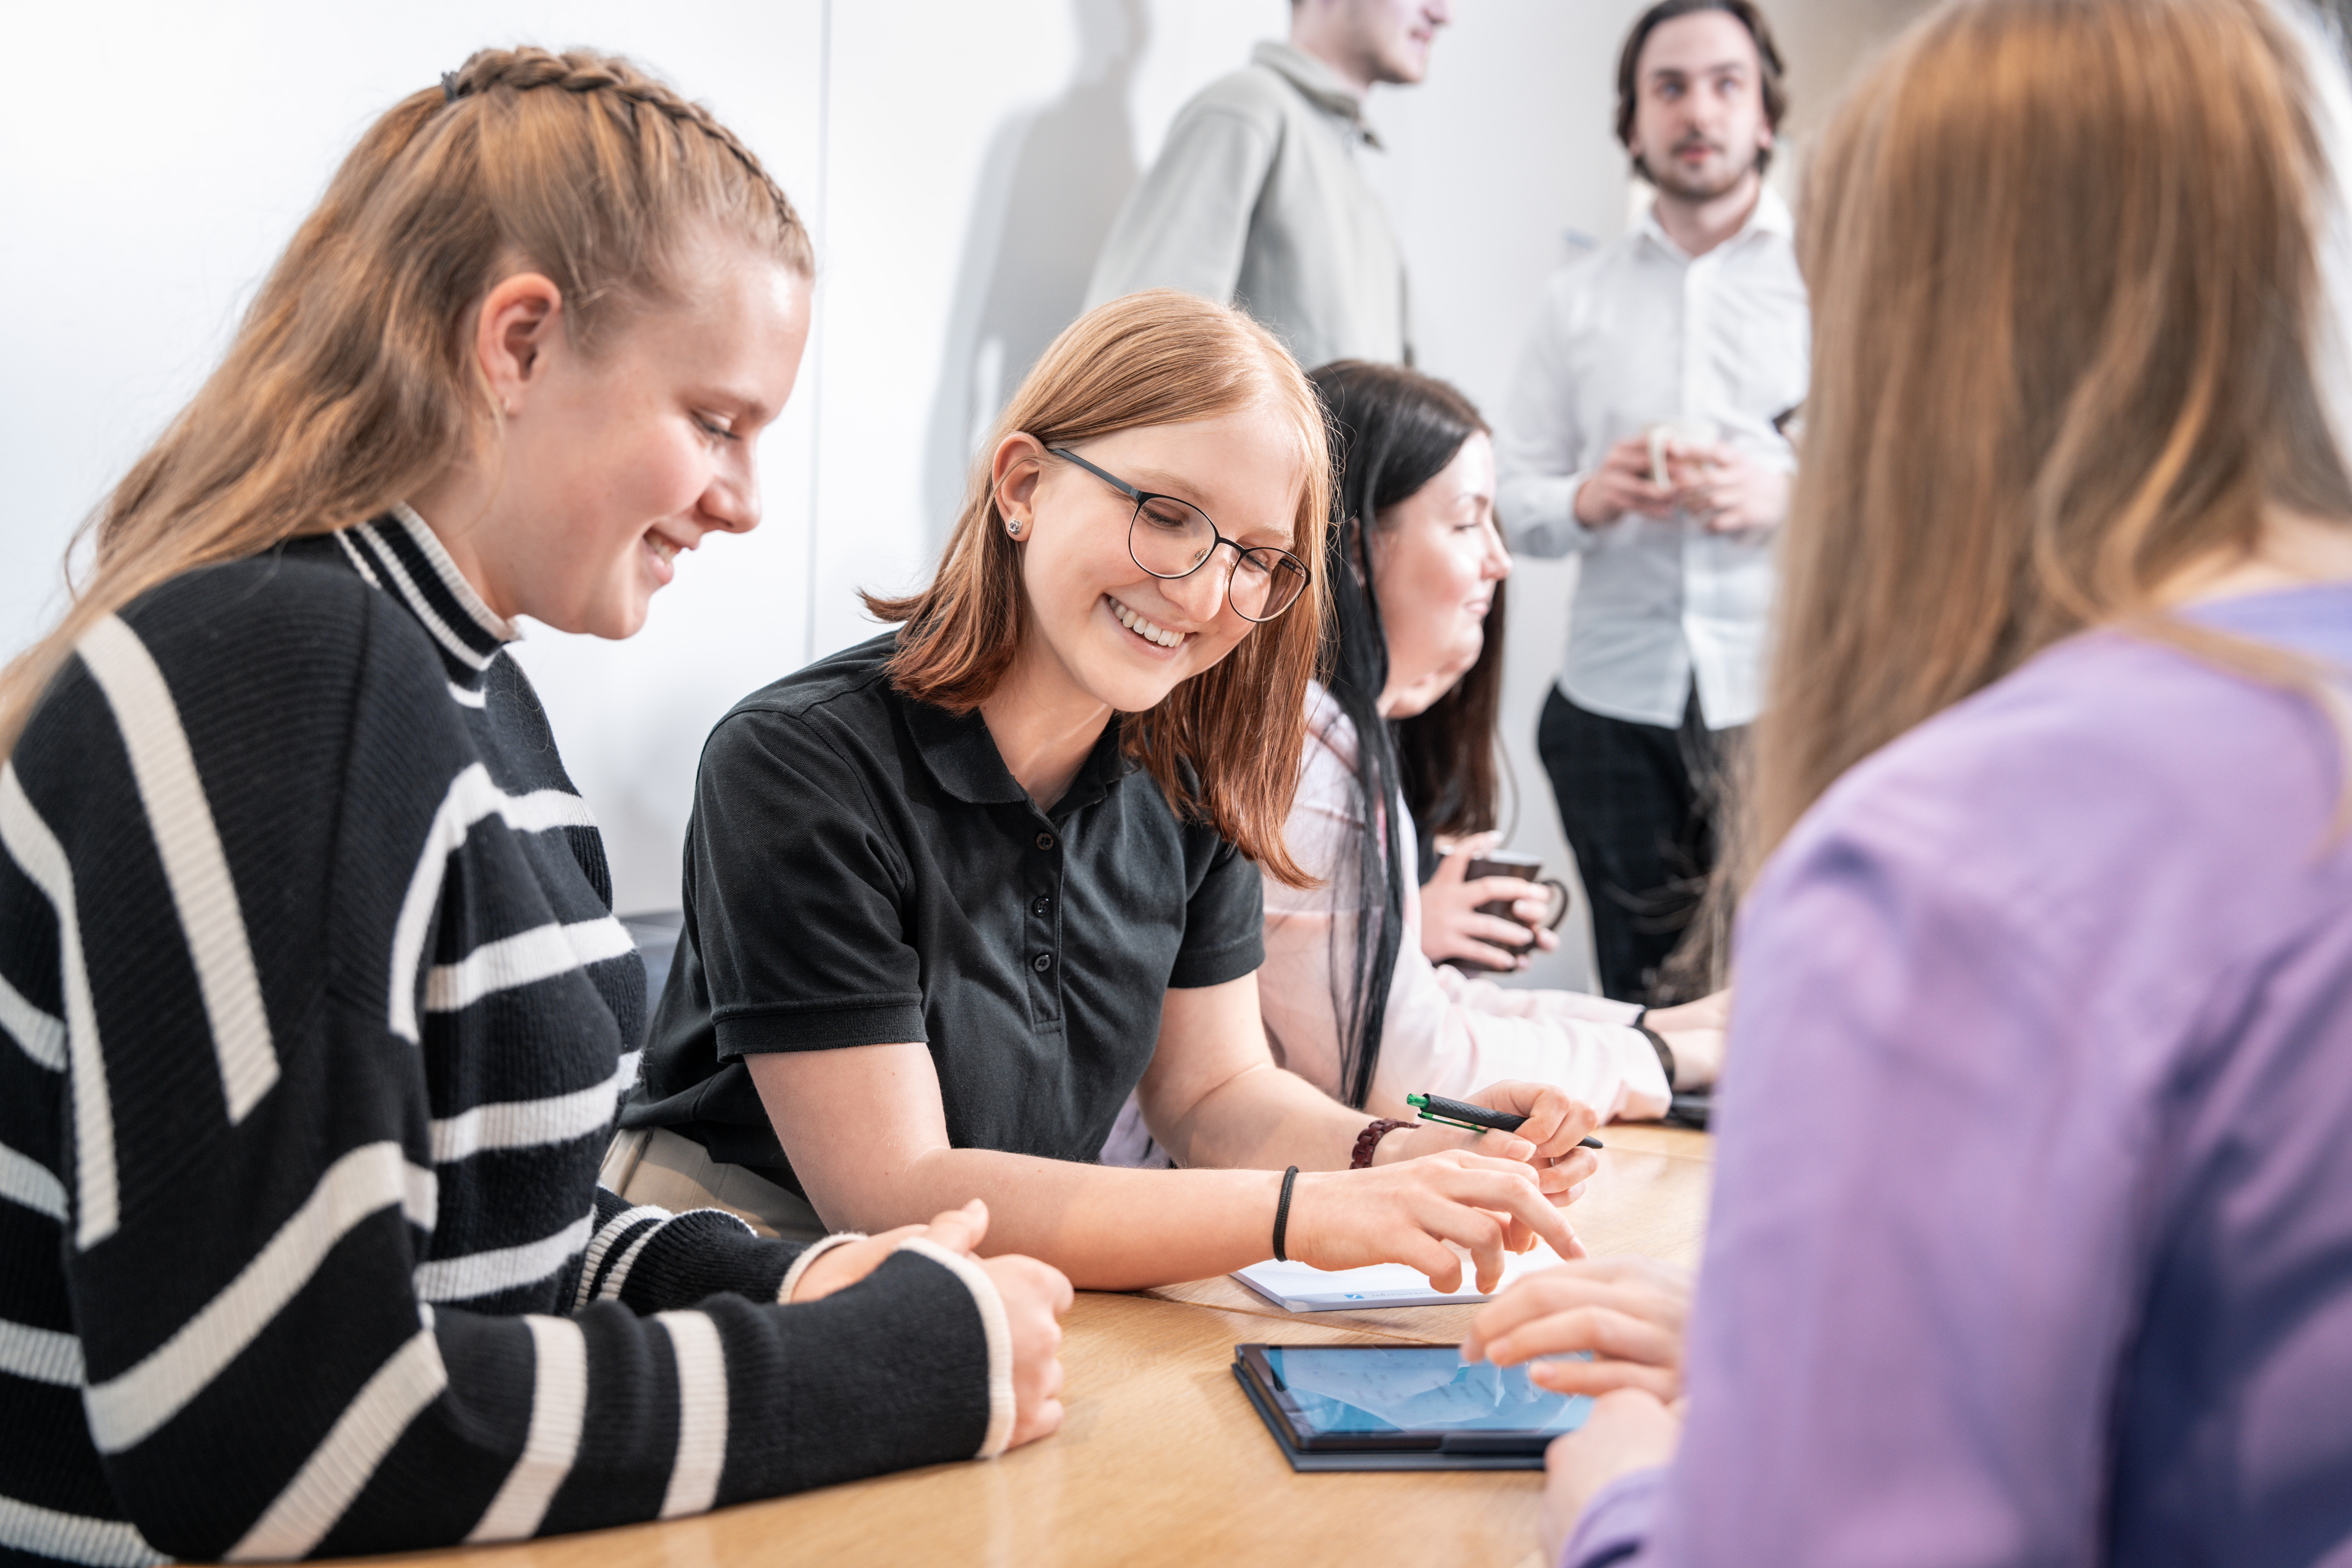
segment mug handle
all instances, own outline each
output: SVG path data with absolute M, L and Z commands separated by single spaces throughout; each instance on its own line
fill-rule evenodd
M 1553 911 L 1544 924 L 1544 929 L 1556 931 L 1564 920 L 1571 905 L 1571 896 L 1564 882 L 1557 879 L 1542 879 L 1539 884 L 1554 891 L 1556 900 Z

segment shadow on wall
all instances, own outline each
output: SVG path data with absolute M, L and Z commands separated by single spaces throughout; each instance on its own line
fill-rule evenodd
M 964 499 L 972 458 L 1006 400 L 1051 340 L 1079 313 L 1094 260 L 1138 174 L 1128 97 L 1134 70 L 1149 42 L 1149 11 L 1145 0 L 1072 0 L 1079 58 L 1071 81 L 1056 100 L 1012 116 L 993 133 L 984 158 L 950 315 L 945 351 L 925 443 L 926 539 L 934 552 L 944 541 Z

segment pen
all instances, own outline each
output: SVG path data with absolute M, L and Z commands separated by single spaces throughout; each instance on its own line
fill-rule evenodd
M 1515 1131 L 1526 1121 L 1526 1116 L 1433 1095 L 1414 1094 L 1406 1096 L 1406 1103 L 1415 1108 L 1422 1119 L 1477 1131 L 1491 1130 Z M 1605 1147 L 1597 1137 L 1588 1136 L 1580 1141 L 1582 1147 L 1600 1150 Z

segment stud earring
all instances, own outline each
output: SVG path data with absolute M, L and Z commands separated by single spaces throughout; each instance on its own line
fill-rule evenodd
M 1019 519 L 1008 520 L 1007 526 L 1008 533 L 1015 537 L 1021 533 L 1023 526 L 1022 522 Z

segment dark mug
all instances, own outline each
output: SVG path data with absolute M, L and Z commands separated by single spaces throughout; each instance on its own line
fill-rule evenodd
M 1464 874 L 1466 880 L 1501 875 L 1540 884 L 1554 893 L 1553 911 L 1541 924 L 1544 930 L 1556 930 L 1568 913 L 1571 900 L 1568 887 L 1557 879 L 1540 879 L 1541 858 L 1515 852 L 1499 850 L 1470 858 Z M 1495 900 L 1477 905 L 1477 911 L 1520 923 L 1509 900 Z M 1493 967 L 1457 956 L 1447 961 L 1465 970 L 1485 971 Z M 1519 950 L 1525 952 L 1533 947 L 1532 929 L 1529 942 Z

